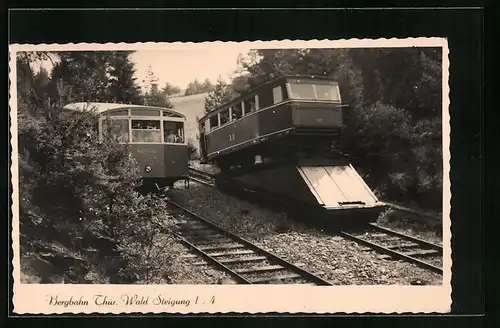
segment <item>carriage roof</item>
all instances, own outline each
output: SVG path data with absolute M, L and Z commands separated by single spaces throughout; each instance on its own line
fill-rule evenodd
M 175 117 L 180 117 L 185 119 L 186 117 L 185 115 L 175 110 L 168 108 L 152 106 L 137 105 L 129 104 L 110 103 L 90 102 L 78 102 L 76 103 L 70 103 L 63 107 L 64 109 L 78 111 L 85 111 L 95 109 L 98 114 L 102 114 L 112 110 L 127 109 L 151 110 L 152 109 L 161 110 L 167 112 Z

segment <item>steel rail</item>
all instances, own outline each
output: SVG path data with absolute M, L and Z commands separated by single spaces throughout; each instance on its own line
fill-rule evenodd
M 215 184 L 201 180 L 190 176 L 189 179 L 190 179 L 194 181 L 211 187 L 215 187 Z
M 238 236 L 211 222 L 192 212 L 178 204 L 170 200 L 167 200 L 168 203 L 176 207 L 184 212 L 194 219 L 201 221 L 221 234 L 239 243 L 244 245 L 255 252 L 265 256 L 278 264 L 281 264 L 284 268 L 294 272 L 298 273 L 301 277 L 313 282 L 318 285 L 323 286 L 329 286 L 333 285 L 333 284 L 317 276 L 312 273 L 297 266 L 279 257 L 278 256 L 259 247 L 249 241 Z M 235 271 L 234 274 L 238 275 Z
M 191 168 L 189 168 L 189 174 L 190 172 L 189 179 L 190 179 L 196 182 L 212 187 L 216 187 L 215 183 L 215 179 L 213 175 L 209 173 L 197 169 Z M 214 182 L 206 181 L 206 180 L 211 180 Z M 202 179 L 207 179 L 205 180 Z
M 342 231 L 338 233 L 346 238 L 350 239 L 358 243 L 363 244 L 367 246 L 375 249 L 381 252 L 385 253 L 394 257 L 402 259 L 439 274 L 443 275 L 443 269 L 435 266 L 431 264 L 399 252 L 393 250 L 372 242 L 350 234 Z
M 424 245 L 429 248 L 431 248 L 441 253 L 441 255 L 443 251 L 443 247 L 439 245 L 426 241 L 422 239 L 401 233 L 384 227 L 378 225 L 373 223 L 369 223 L 369 226 L 377 230 L 387 234 L 391 235 L 410 241 L 423 245 Z
M 190 167 L 189 166 L 189 170 L 190 172 L 195 174 L 196 175 L 205 177 L 210 179 L 214 179 L 214 175 L 210 173 L 206 172 L 202 170 L 197 169 Z

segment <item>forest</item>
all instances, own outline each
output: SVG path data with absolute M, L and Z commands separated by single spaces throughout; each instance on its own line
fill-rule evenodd
M 61 112 L 62 106 L 75 101 L 117 102 L 172 107 L 168 97 L 182 92 L 168 83 L 161 89 L 150 67 L 140 89 L 128 51 L 105 51 L 101 52 L 17 52 L 17 99 L 21 251 L 27 267 L 41 266 L 47 273 L 46 282 L 53 282 L 54 276 L 63 276 L 65 281 L 79 283 L 102 282 L 103 277 L 113 277 L 111 282 L 129 282 L 150 283 L 161 277 L 163 282 L 176 283 L 176 276 L 189 275 L 175 255 L 180 246 L 174 237 L 165 237 L 164 233 L 171 223 L 164 219 L 165 208 L 161 199 L 154 195 L 140 195 L 135 188 L 140 181 L 126 146 L 107 140 L 101 142 L 92 128 L 95 113 L 82 113 L 69 117 Z M 226 101 L 264 82 L 284 74 L 308 74 L 334 77 L 339 81 L 343 102 L 348 105 L 345 114 L 344 148 L 348 150 L 354 165 L 381 199 L 439 212 L 442 205 L 442 81 L 441 50 L 433 48 L 389 49 L 269 49 L 253 51 L 237 59 L 241 72 L 229 84 L 220 79 L 213 86 L 207 79 L 202 83 L 195 78 L 185 91 L 185 95 L 206 92 L 205 110 L 210 111 Z M 33 68 L 41 60 L 51 61 L 54 54 L 59 58 L 50 71 Z M 137 225 L 137 217 L 141 217 L 141 224 Z

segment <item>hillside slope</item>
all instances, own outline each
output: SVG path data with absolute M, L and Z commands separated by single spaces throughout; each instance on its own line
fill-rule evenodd
M 173 105 L 175 109 L 182 113 L 186 116 L 187 120 L 185 128 L 185 134 L 188 141 L 191 140 L 198 149 L 197 128 L 196 117 L 198 116 L 200 119 L 204 114 L 204 101 L 207 93 L 198 94 L 189 96 L 185 96 L 175 97 L 169 99 Z

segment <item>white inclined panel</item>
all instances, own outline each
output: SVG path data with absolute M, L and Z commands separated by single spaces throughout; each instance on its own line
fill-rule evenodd
M 351 166 L 301 166 L 298 169 L 306 183 L 320 204 L 329 207 L 336 207 L 343 206 L 338 203 L 346 202 L 362 202 L 367 206 L 373 206 L 376 200 L 361 178 L 354 170 Z
M 349 166 L 329 166 L 324 168 L 325 169 L 345 195 L 350 202 L 360 201 L 365 203 L 365 205 L 375 205 L 375 200 L 370 191 L 369 191 L 359 175 L 355 172 L 353 168 Z
M 328 173 L 322 166 L 301 166 L 299 170 L 309 187 L 311 191 L 315 196 L 320 204 L 329 207 L 339 207 L 338 203 L 347 201 L 347 199 Z

